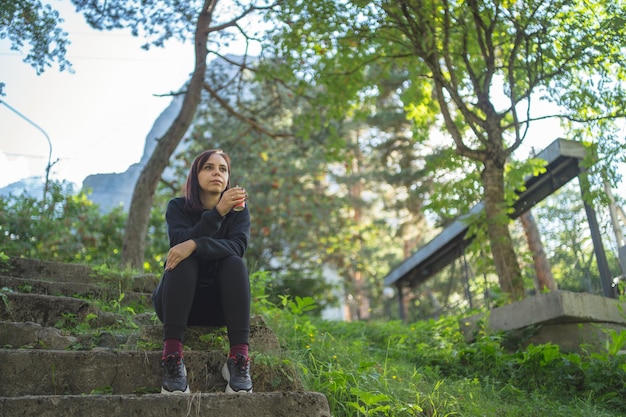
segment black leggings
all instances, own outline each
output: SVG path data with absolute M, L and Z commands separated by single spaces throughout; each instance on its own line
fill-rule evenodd
M 232 256 L 218 260 L 214 273 L 207 277 L 206 264 L 195 257 L 191 256 L 178 264 L 173 270 L 165 272 L 152 297 L 153 304 L 157 315 L 163 324 L 163 338 L 184 340 L 186 326 L 226 326 L 230 345 L 249 344 L 251 295 L 248 272 L 243 259 L 237 256 Z M 216 266 L 213 261 L 210 266 Z M 199 281 L 199 277 L 205 277 Z

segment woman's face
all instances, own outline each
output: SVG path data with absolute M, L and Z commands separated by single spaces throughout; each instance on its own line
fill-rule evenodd
M 201 167 L 198 173 L 198 180 L 201 190 L 204 192 L 216 194 L 220 194 L 227 188 L 229 177 L 228 166 L 226 161 L 219 153 L 213 153 Z

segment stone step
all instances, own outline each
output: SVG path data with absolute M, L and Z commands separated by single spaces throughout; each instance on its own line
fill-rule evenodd
M 0 349 L 0 374 L 2 378 L 0 389 L 0 397 L 9 397 L 55 395 L 78 395 L 100 393 L 121 395 L 151 393 L 159 393 L 162 374 L 160 366 L 161 351 L 117 351 L 109 350 L 71 351 L 8 349 Z M 223 392 L 226 384 L 221 375 L 221 370 L 226 358 L 225 354 L 220 351 L 200 352 L 196 351 L 185 351 L 185 363 L 188 373 L 188 382 L 192 392 Z M 262 360 L 258 361 L 252 356 L 251 374 L 256 392 L 303 390 L 295 375 L 288 375 L 289 370 L 277 363 L 266 363 Z
M 7 261 L 0 264 L 0 275 L 25 279 L 59 282 L 91 284 L 106 284 L 116 288 L 121 287 L 125 291 L 129 291 L 151 293 L 158 283 L 160 277 L 153 274 L 142 274 L 125 277 L 120 276 L 117 274 L 109 274 L 102 272 L 97 272 L 91 267 L 84 265 L 63 263 L 24 258 L 16 258 L 12 257 Z
M 44 325 L 31 321 L 0 321 L 0 347 L 9 348 L 48 349 L 61 350 L 83 345 L 82 351 L 96 347 L 126 350 L 149 349 L 158 349 L 162 344 L 162 326 L 153 324 L 153 315 L 146 313 L 134 318 L 139 328 L 133 331 L 117 331 L 110 329 L 93 329 L 88 332 L 76 332 L 72 334 L 67 330 L 60 330 L 54 327 Z M 192 326 L 187 329 L 185 339 L 185 349 L 202 351 L 217 350 L 226 350 L 228 346 L 228 336 L 225 328 L 197 326 Z M 281 355 L 282 349 L 276 336 L 266 324 L 262 316 L 255 315 L 251 318 L 250 331 L 250 347 L 252 351 L 268 354 Z
M 0 263 L 0 271 L 1 275 L 24 278 L 71 282 L 83 282 L 87 283 L 91 282 L 94 273 L 93 268 L 84 265 L 63 263 L 39 260 L 35 259 L 10 257 L 8 261 Z
M 331 417 L 330 410 L 325 395 L 311 392 L 272 392 L 234 395 L 213 393 L 193 394 L 189 396 L 169 396 L 157 394 L 143 395 L 97 395 L 75 396 L 46 396 L 11 398 L 0 398 L 0 410 L 3 416 L 44 417 L 125 417 L 132 416 L 155 417 L 172 416 L 237 417 Z
M 0 305 L 0 320 L 15 322 L 34 322 L 47 327 L 52 327 L 61 322 L 69 324 L 78 324 L 87 321 L 93 327 L 103 327 L 115 325 L 122 317 L 116 314 L 101 311 L 91 305 L 88 301 L 76 298 L 61 296 L 53 296 L 37 294 L 9 293 L 3 293 Z
M 184 344 L 186 349 L 197 350 L 207 350 L 223 348 L 225 349 L 228 345 L 227 333 L 225 328 L 219 328 L 199 326 L 189 326 L 186 331 Z M 256 315 L 251 317 L 250 328 L 250 347 L 253 351 L 267 353 L 280 353 L 282 349 L 276 336 L 273 332 L 267 325 L 262 316 Z M 147 344 L 154 344 L 161 345 L 163 338 L 162 325 L 144 325 L 139 328 L 138 339 Z
M 37 416 L 92 417 L 188 415 L 249 417 L 279 416 L 330 417 L 328 402 L 323 394 L 305 392 L 294 365 L 285 357 L 277 338 L 260 316 L 252 317 L 250 343 L 252 356 L 251 371 L 255 392 L 251 394 L 229 395 L 223 393 L 226 383 L 220 374 L 229 347 L 225 328 L 189 327 L 185 342 L 185 359 L 192 396 L 167 396 L 159 394 L 162 374 L 160 366 L 162 338 L 162 328 L 151 309 L 149 298 L 159 279 L 156 275 L 127 276 L 98 272 L 87 266 L 17 258 L 10 258 L 9 262 L 0 262 L 0 345 L 0 410 L 0 416 Z M 123 292 L 122 306 L 138 303 L 147 307 L 146 312 L 133 316 L 134 323 L 119 324 L 124 317 L 97 309 L 101 303 L 91 303 L 83 298 L 115 302 Z
M 0 276 L 0 288 L 8 288 L 10 292 L 34 294 L 58 296 L 92 298 L 106 300 L 120 301 L 120 305 L 127 305 L 137 303 L 149 306 L 151 303 L 151 293 L 130 291 L 124 291 L 117 287 L 109 287 L 99 284 L 95 284 L 75 282 L 59 282 L 46 280 L 28 279 L 6 276 Z
M 60 330 L 50 327 L 45 327 L 33 322 L 10 322 L 0 321 L 0 347 L 7 349 L 8 348 L 17 349 L 17 348 L 62 350 L 71 348 L 79 343 L 79 339 L 73 336 L 63 334 Z
M 481 325 L 485 325 L 485 330 L 495 333 L 506 333 L 509 345 L 516 349 L 532 344 L 556 343 L 563 352 L 580 352 L 584 349 L 588 351 L 605 351 L 606 342 L 610 340 L 609 329 L 617 333 L 626 330 L 626 316 L 624 312 L 626 305 L 623 301 L 588 293 L 577 293 L 561 290 L 531 296 L 516 302 L 492 309 L 487 315 L 482 313 L 461 319 L 459 325 L 466 341 L 470 342 L 474 340 Z

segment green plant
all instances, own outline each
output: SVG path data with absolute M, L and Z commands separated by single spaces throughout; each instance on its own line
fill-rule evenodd
M 33 286 L 29 284 L 23 284 L 18 287 L 18 291 L 22 293 L 32 293 L 33 291 Z
M 98 315 L 94 313 L 89 313 L 85 316 L 84 321 L 87 323 L 89 323 L 98 319 Z
M 158 350 L 162 348 L 162 344 L 160 343 L 141 340 L 140 339 L 137 343 L 137 349 L 142 350 L 150 351 L 154 350 Z
M 288 308 L 291 313 L 298 316 L 303 314 L 309 311 L 315 310 L 316 306 L 315 300 L 311 297 L 304 297 L 296 296 L 295 299 L 292 299 L 288 296 L 283 295 L 279 296 L 283 307 Z
M 113 388 L 110 386 L 106 386 L 102 387 L 96 388 L 90 391 L 90 394 L 93 395 L 112 395 L 113 393 Z
M 14 315 L 10 307 L 9 299 L 8 298 L 7 293 L 11 293 L 14 291 L 9 288 L 5 287 L 4 287 L 0 289 L 0 298 L 1 298 L 6 310 L 13 319 Z
M 350 401 L 346 404 L 357 411 L 357 415 L 370 416 L 381 415 L 390 416 L 391 406 L 388 404 L 391 402 L 391 398 L 385 394 L 366 391 L 353 386 L 350 390 L 350 394 L 356 397 L 356 401 Z
M 564 415 L 580 417 L 594 416 L 615 417 L 623 415 L 626 408 L 618 399 L 626 396 L 626 357 L 615 354 L 623 344 L 623 333 L 611 333 L 606 353 L 566 353 L 554 344 L 534 345 L 512 352 L 503 349 L 504 336 L 478 332 L 476 342 L 466 343 L 459 331 L 459 317 L 450 317 L 407 324 L 395 321 L 377 322 L 333 322 L 306 315 L 310 301 L 282 297 L 279 304 L 266 306 L 263 313 L 289 352 L 289 357 L 307 389 L 324 393 L 328 399 L 332 415 L 337 417 L 360 416 L 469 416 L 484 416 L 517 417 L 531 415 Z
M 607 333 L 609 337 L 606 342 L 606 349 L 609 355 L 617 355 L 623 350 L 626 345 L 626 331 L 623 330 L 618 333 L 614 330 L 609 330 Z
M 229 351 L 228 350 L 228 344 L 226 339 L 223 334 L 215 332 L 204 334 L 199 336 L 200 341 L 211 347 L 213 349 L 217 348 L 225 352 Z
M 150 387 L 139 387 L 134 390 L 133 393 L 140 395 L 143 394 L 151 394 L 160 393 L 160 388 Z
M 61 319 L 55 323 L 54 327 L 58 329 L 67 329 L 76 328 L 79 323 L 77 316 L 73 313 L 66 313 L 66 312 L 61 314 Z

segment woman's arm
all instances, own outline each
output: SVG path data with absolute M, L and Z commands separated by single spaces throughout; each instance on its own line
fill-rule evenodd
M 247 207 L 242 212 L 233 212 L 223 218 L 215 208 L 202 213 L 199 221 L 194 224 L 194 218 L 184 211 L 184 199 L 177 198 L 170 201 L 167 208 L 166 218 L 171 251 L 176 247 L 176 258 L 183 257 L 179 261 L 189 256 L 194 252 L 199 256 L 206 259 L 218 259 L 233 255 L 243 257 L 247 248 L 250 234 L 250 219 Z M 175 259 L 168 256 L 171 266 Z
M 176 198 L 169 201 L 166 211 L 166 220 L 169 239 L 171 247 L 188 240 L 203 237 L 211 237 L 220 229 L 223 218 L 215 208 L 202 213 L 200 220 L 194 219 L 189 214 L 184 211 L 184 198 Z
M 206 259 L 218 259 L 233 255 L 243 257 L 247 248 L 250 236 L 250 221 L 249 212 L 247 206 L 243 211 L 230 213 L 225 219 L 219 232 L 212 237 L 202 237 L 194 239 L 196 246 L 196 254 Z

